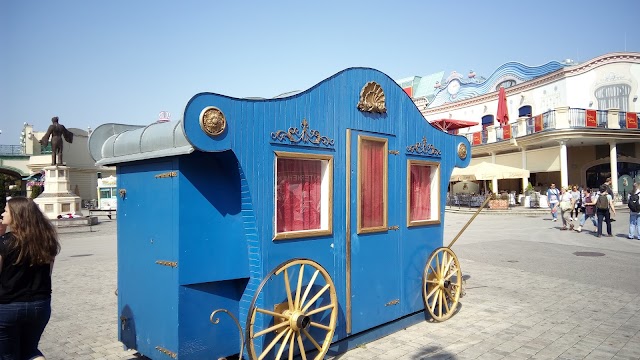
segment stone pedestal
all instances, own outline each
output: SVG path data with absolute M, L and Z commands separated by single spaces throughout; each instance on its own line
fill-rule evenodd
M 68 167 L 65 166 L 53 165 L 44 168 L 45 174 L 45 178 L 44 191 L 34 201 L 49 219 L 55 219 L 60 215 L 64 216 L 70 214 L 82 216 L 81 207 L 81 198 L 70 191 L 69 174 Z

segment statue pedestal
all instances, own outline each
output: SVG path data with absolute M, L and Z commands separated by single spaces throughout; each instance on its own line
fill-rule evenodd
M 67 166 L 57 165 L 44 167 L 45 175 L 44 191 L 34 201 L 49 219 L 56 219 L 60 215 L 65 216 L 70 214 L 82 216 L 81 207 L 81 198 L 70 191 L 69 172 Z

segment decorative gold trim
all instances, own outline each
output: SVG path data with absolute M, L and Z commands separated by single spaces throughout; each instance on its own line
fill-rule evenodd
M 407 228 L 408 227 L 441 224 L 440 215 L 440 163 L 431 161 L 417 160 L 408 159 L 407 162 L 406 190 L 407 188 L 406 209 Z M 431 204 L 436 204 L 431 214 L 432 218 L 430 219 L 411 221 L 411 210 L 410 206 L 411 194 L 411 168 L 413 165 L 418 166 L 428 166 L 435 170 L 432 175 L 432 182 L 430 192 L 432 197 L 431 200 Z
M 302 133 L 297 127 L 290 127 L 288 131 L 280 130 L 271 133 L 271 138 L 276 141 L 283 142 L 286 140 L 293 144 L 304 143 L 309 143 L 317 145 L 334 146 L 334 140 L 329 138 L 326 136 L 321 136 L 319 130 L 309 130 L 309 124 L 304 117 L 301 124 L 302 128 Z
M 382 88 L 378 83 L 372 81 L 369 82 L 362 88 L 359 101 L 357 105 L 358 110 L 365 112 L 386 113 L 385 96 L 384 92 Z
M 358 136 L 357 173 L 357 234 L 379 232 L 388 231 L 388 156 L 385 156 L 382 170 L 383 176 L 383 224 L 379 226 L 364 228 L 361 225 L 361 204 L 362 200 L 361 193 L 361 176 L 362 168 L 361 153 L 362 141 L 372 141 L 385 143 L 384 144 L 383 154 L 388 154 L 388 144 L 389 142 L 387 138 L 383 138 L 360 135 Z
M 177 359 L 177 353 L 171 351 L 165 348 L 160 346 L 156 346 L 155 349 L 168 356 L 174 359 Z
M 208 106 L 203 109 L 200 114 L 199 121 L 201 129 L 208 135 L 212 137 L 218 136 L 224 132 L 226 128 L 226 118 L 221 110 L 213 106 Z
M 302 153 L 276 151 L 275 150 L 274 167 L 273 171 L 274 175 L 274 210 L 273 231 L 274 233 L 273 240 L 280 240 L 300 238 L 325 236 L 332 234 L 333 216 L 333 156 L 329 155 Z M 307 159 L 305 160 L 322 160 L 327 161 L 326 174 L 327 177 L 324 181 L 328 181 L 328 188 L 327 192 L 329 197 L 328 199 L 327 212 L 328 219 L 327 229 L 320 229 L 296 231 L 277 233 L 276 215 L 277 213 L 277 183 L 277 158 Z M 322 189 L 324 182 L 320 185 Z
M 346 245 L 346 304 L 346 333 L 350 334 L 352 330 L 352 312 L 351 289 L 351 210 L 351 142 L 351 129 L 346 129 L 346 164 L 345 169 L 346 179 L 346 199 L 345 203 L 346 227 L 346 233 L 345 237 Z
M 441 151 L 436 148 L 433 144 L 428 144 L 426 138 L 427 137 L 423 137 L 422 142 L 419 142 L 414 145 L 406 146 L 407 153 L 414 153 L 418 155 L 437 156 L 441 156 Z
M 172 171 L 170 172 L 161 173 L 156 175 L 155 174 L 155 178 L 162 178 L 177 177 L 177 173 L 176 171 Z
M 158 260 L 155 263 L 160 265 L 172 267 L 174 268 L 178 266 L 178 263 L 174 261 Z
M 458 156 L 461 160 L 465 160 L 467 156 L 467 148 L 466 144 L 462 143 L 459 143 L 457 151 Z

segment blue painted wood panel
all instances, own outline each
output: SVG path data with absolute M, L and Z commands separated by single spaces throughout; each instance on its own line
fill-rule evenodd
M 446 134 L 427 123 L 411 100 L 390 77 L 374 69 L 354 68 L 338 73 L 308 90 L 286 98 L 262 100 L 236 99 L 212 93 L 197 94 L 186 105 L 183 125 L 187 139 L 197 149 L 194 153 L 165 159 L 136 161 L 118 166 L 119 187 L 127 187 L 127 196 L 119 202 L 119 311 L 129 308 L 136 320 L 136 334 L 145 334 L 153 346 L 141 348 L 140 340 L 133 344 L 148 357 L 157 352 L 154 346 L 164 344 L 169 350 L 180 349 L 186 358 L 210 354 L 213 358 L 231 355 L 232 346 L 218 346 L 220 338 L 236 342 L 233 333 L 218 335 L 206 323 L 204 315 L 221 306 L 235 311 L 244 327 L 251 303 L 263 278 L 278 265 L 293 258 L 309 258 L 324 267 L 332 278 L 338 295 L 339 313 L 334 342 L 422 309 L 421 278 L 425 262 L 432 251 L 443 244 L 442 224 L 407 228 L 406 200 L 407 196 L 406 162 L 408 158 L 433 161 L 440 164 L 440 219 L 444 223 L 446 185 L 454 167 L 466 167 L 471 157 L 459 158 L 457 149 L 461 143 L 470 151 L 469 142 L 463 137 Z M 329 155 L 333 160 L 333 231 L 330 235 L 274 241 L 275 195 L 275 151 Z M 357 235 L 355 179 L 358 133 L 389 139 L 389 150 L 397 150 L 398 154 L 389 156 L 388 226 L 399 225 L 399 230 Z M 361 90 L 370 80 L 378 83 L 384 91 L 387 112 L 380 114 L 357 110 Z M 200 113 L 210 105 L 224 112 L 227 126 L 222 135 L 213 138 L 200 129 Z M 286 298 L 283 283 L 274 283 L 264 287 L 255 304 L 268 309 Z M 303 139 L 299 141 L 277 136 L 297 129 L 299 135 L 324 137 L 319 144 Z M 353 330 L 346 332 L 347 310 L 345 304 L 351 294 Z M 347 222 L 351 223 L 351 274 L 347 266 Z M 143 310 L 142 305 L 154 301 L 169 313 L 155 319 L 155 304 Z M 351 130 L 351 173 L 347 173 L 347 129 Z M 176 269 L 152 263 L 157 259 L 178 261 Z M 176 177 L 155 179 L 154 174 L 175 170 Z M 435 152 L 418 145 L 428 143 Z M 352 206 L 347 219 L 347 200 Z M 350 288 L 346 279 L 350 274 L 352 281 Z M 121 332 L 123 341 L 130 332 Z M 177 329 L 164 324 L 180 324 Z M 347 189 L 348 177 L 352 185 Z

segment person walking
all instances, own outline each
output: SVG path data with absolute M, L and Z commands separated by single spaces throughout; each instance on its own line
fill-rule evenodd
M 638 222 L 638 218 L 640 214 L 640 183 L 634 181 L 633 188 L 633 192 L 629 195 L 628 205 L 630 213 L 629 229 L 628 238 L 633 239 L 635 233 L 635 237 L 640 241 L 640 223 Z
M 554 183 L 552 183 L 546 193 L 552 216 L 552 221 L 557 221 L 557 217 L 558 205 L 560 197 L 560 193 L 558 189 L 556 188 Z
M 576 185 L 573 185 L 571 190 L 570 193 L 572 197 L 574 205 L 573 209 L 571 211 L 570 216 L 572 220 L 577 221 L 578 220 L 579 210 L 581 206 L 581 194 Z
M 55 228 L 32 200 L 24 197 L 12 197 L 7 203 L 2 214 L 2 224 L 9 227 L 10 231 L 0 236 L 0 359 L 20 360 L 25 359 L 44 359 L 43 355 L 38 349 L 38 343 L 51 315 L 51 296 L 52 288 L 51 275 L 55 258 L 61 249 Z
M 597 230 L 597 237 L 602 237 L 602 231 L 603 221 L 606 222 L 607 230 L 607 236 L 612 237 L 611 217 L 611 213 L 615 216 L 615 210 L 612 197 L 607 190 L 607 186 L 604 185 L 600 186 L 598 195 L 596 199 Z
M 595 205 L 596 203 L 592 195 L 592 191 L 588 188 L 583 189 L 583 196 L 582 203 L 584 207 L 584 210 L 580 216 L 579 221 L 579 225 L 576 229 L 577 232 L 581 232 L 583 226 L 587 219 L 591 219 L 593 224 L 597 229 L 597 221 L 595 215 L 596 214 Z
M 565 230 L 569 229 L 573 230 L 574 226 L 572 221 L 573 220 L 570 215 L 575 206 L 572 196 L 568 188 L 562 188 L 561 191 L 560 200 L 558 206 L 560 210 L 563 226 L 560 230 Z

